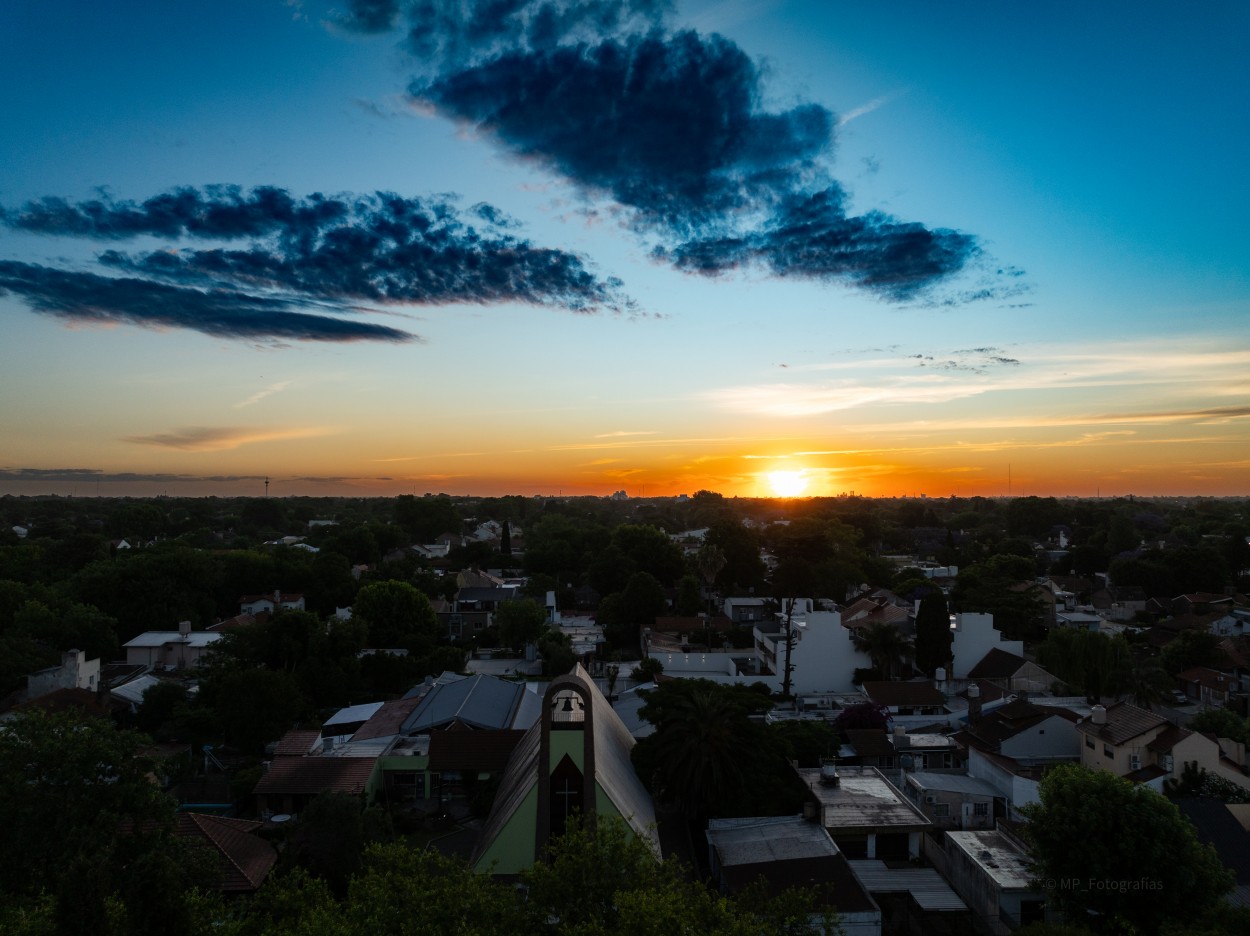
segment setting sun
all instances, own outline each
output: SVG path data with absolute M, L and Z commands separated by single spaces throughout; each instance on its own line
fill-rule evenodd
M 808 486 L 808 481 L 804 471 L 774 471 L 767 475 L 769 484 L 775 496 L 782 497 L 796 497 L 802 495 Z

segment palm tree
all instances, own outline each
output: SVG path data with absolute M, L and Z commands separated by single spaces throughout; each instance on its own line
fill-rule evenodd
M 889 624 L 878 622 L 856 630 L 853 638 L 854 647 L 869 656 L 875 669 L 886 679 L 893 677 L 899 664 L 912 653 L 912 641 L 895 627 Z
M 655 737 L 657 760 L 666 799 L 678 804 L 694 816 L 705 815 L 710 805 L 721 801 L 735 792 L 741 781 L 740 759 L 743 753 L 735 726 L 745 719 L 722 690 L 698 688 L 675 700 L 669 715 L 657 729 Z

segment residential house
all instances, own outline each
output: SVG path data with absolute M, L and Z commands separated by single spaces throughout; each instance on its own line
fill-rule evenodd
M 238 819 L 192 812 L 178 812 L 175 832 L 179 837 L 210 854 L 216 873 L 212 880 L 205 882 L 207 886 L 227 894 L 250 893 L 258 890 L 276 863 L 279 855 L 273 845 L 253 833 L 264 826 L 264 822 Z
M 1250 634 L 1250 609 L 1235 608 L 1217 616 L 1210 622 L 1209 628 L 1211 633 L 1224 638 L 1239 638 Z
M 906 866 L 877 859 L 852 859 L 848 862 L 855 876 L 882 910 L 882 933 L 912 936 L 946 935 L 975 933 L 974 921 L 967 905 L 934 868 Z
M 803 599 L 790 621 L 791 627 L 787 636 L 785 615 L 779 615 L 758 622 L 753 629 L 754 647 L 746 650 L 720 649 L 708 652 L 692 647 L 690 653 L 651 644 L 647 634 L 646 655 L 661 662 L 665 676 L 709 679 L 724 683 L 763 683 L 775 692 L 783 688 L 786 653 L 786 640 L 790 639 L 791 691 L 796 694 L 853 693 L 855 670 L 869 666 L 871 660 L 854 646 L 851 632 L 842 626 L 838 612 L 810 610 L 815 603 Z
M 178 631 L 150 631 L 139 635 L 124 644 L 127 664 L 170 669 L 184 669 L 198 666 L 202 659 L 223 636 L 222 632 L 202 631 L 192 631 L 190 621 L 182 621 Z
M 1050 691 L 1057 681 L 1055 677 L 1035 663 L 999 647 L 994 647 L 967 673 L 970 680 L 985 680 L 1011 693 L 1045 693 Z
M 101 662 L 99 658 L 87 661 L 85 651 L 72 649 L 62 653 L 62 662 L 58 665 L 40 670 L 27 676 L 26 699 L 33 699 L 60 689 L 81 689 L 94 692 L 100 688 Z
M 1145 612 L 1148 598 L 1143 588 L 1135 585 L 1127 586 L 1108 585 L 1094 592 L 1089 602 L 1096 611 L 1111 621 L 1126 622 L 1134 621 L 1138 615 Z
M 1191 764 L 1250 790 L 1250 776 L 1245 765 L 1245 747 L 1231 744 L 1222 746 L 1219 739 L 1175 726 L 1162 717 L 1126 702 L 1119 702 L 1108 707 L 1094 706 L 1089 717 L 1081 720 L 1077 726 L 1084 740 L 1081 752 L 1083 765 L 1092 769 L 1103 769 L 1161 791 L 1167 779 L 1180 780 L 1185 766 Z
M 1081 757 L 1081 738 L 1076 729 L 1079 714 L 1066 706 L 1038 705 L 1031 701 L 1014 700 L 970 719 L 967 725 L 953 737 L 966 752 L 968 774 L 989 783 L 1006 802 L 1008 817 L 1018 818 L 1022 807 L 1039 801 L 1038 785 L 1042 775 L 1052 764 L 1079 761 Z
M 1234 596 L 1202 592 L 1179 595 L 1171 601 L 1172 613 L 1179 615 L 1188 614 L 1203 615 L 1215 613 L 1226 614 L 1232 611 L 1236 606 Z
M 1207 707 L 1220 707 L 1235 708 L 1234 702 L 1237 697 L 1246 695 L 1235 676 L 1207 667 L 1195 667 L 1177 674 L 1176 679 L 1182 690 L 1191 700 L 1198 702 Z
M 948 831 L 944 841 L 945 849 L 929 848 L 926 855 L 931 858 L 940 851 L 944 857 L 935 862 L 978 919 L 993 933 L 1004 936 L 1024 925 L 1043 921 L 1045 914 L 1045 894 L 1036 883 L 1029 854 L 1018 841 L 1002 830 Z
M 849 858 L 875 858 L 904 861 L 920 857 L 920 834 L 931 829 L 933 824 L 875 767 L 827 766 L 819 768 L 793 768 L 808 792 L 808 801 L 804 808 L 826 828 L 841 852 Z
M 914 635 L 913 612 L 910 604 L 887 590 L 881 589 L 859 597 L 845 607 L 840 614 L 843 626 L 853 630 L 857 630 L 879 624 L 887 624 L 897 628 L 906 635 Z
M 1004 640 L 1001 633 L 993 625 L 993 615 L 984 613 L 962 613 L 954 615 L 952 630 L 952 661 L 950 675 L 955 679 L 966 679 L 973 668 L 993 649 L 999 649 L 1016 656 L 1023 657 L 1023 640 Z
M 811 888 L 817 896 L 816 910 L 837 910 L 838 932 L 846 936 L 881 936 L 882 911 L 854 875 L 847 861 L 823 827 L 800 817 L 756 817 L 710 820 L 706 834 L 712 879 L 723 894 L 731 895 L 763 884 L 771 896 L 792 888 Z
M 324 793 L 340 793 L 360 797 L 364 805 L 372 802 L 380 786 L 379 756 L 343 756 L 337 753 L 303 756 L 275 756 L 253 790 L 260 814 L 266 818 L 282 814 L 299 814 L 311 800 Z
M 1105 619 L 1097 614 L 1082 610 L 1056 611 L 1055 620 L 1055 626 L 1082 630 L 1099 631 L 1105 629 Z
M 265 612 L 272 614 L 284 610 L 305 610 L 305 600 L 303 595 L 298 593 L 283 593 L 279 589 L 269 594 L 259 595 L 246 595 L 239 597 L 240 613 L 253 615 Z
M 901 788 L 920 812 L 933 823 L 936 829 L 989 829 L 994 827 L 995 816 L 1005 814 L 1005 802 L 996 808 L 996 800 L 1005 800 L 998 790 L 985 780 L 965 774 L 919 771 L 904 774 Z
M 734 597 L 724 599 L 722 610 L 725 617 L 737 624 L 752 624 L 765 620 L 769 615 L 768 600 L 763 598 L 749 597 Z

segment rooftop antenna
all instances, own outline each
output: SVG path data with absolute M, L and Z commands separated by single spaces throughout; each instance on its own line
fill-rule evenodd
M 264 481 L 265 493 L 265 497 L 268 496 L 270 480 L 267 475 Z

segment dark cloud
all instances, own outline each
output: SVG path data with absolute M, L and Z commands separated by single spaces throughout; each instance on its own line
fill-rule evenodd
M 549 0 L 425 0 L 405 6 L 409 48 L 420 74 L 409 84 L 410 95 L 439 114 L 469 123 L 514 154 L 571 180 L 589 197 L 607 196 L 625 208 L 625 222 L 652 240 L 653 256 L 694 274 L 717 275 L 744 267 L 758 267 L 771 275 L 844 282 L 896 301 L 914 298 L 983 259 L 974 235 L 930 227 L 877 213 L 850 215 L 843 191 L 828 173 L 837 120 L 829 109 L 810 102 L 779 111 L 764 108 L 761 70 L 739 46 L 724 37 L 665 28 L 667 4 L 608 2 L 582 4 Z M 961 292 L 953 302 L 974 301 L 999 295 L 993 285 Z
M 105 198 L 75 203 L 57 197 L 33 201 L 0 216 L 0 223 L 26 232 L 112 241 L 141 237 L 249 242 L 240 247 L 170 248 L 133 254 L 109 248 L 98 257 L 101 264 L 130 277 L 115 279 L 19 264 L 5 264 L 0 287 L 23 297 L 38 311 L 74 318 L 107 318 L 141 324 L 187 327 L 230 337 L 301 338 L 307 340 L 406 340 L 411 337 L 398 330 L 292 311 L 292 307 L 315 299 L 345 313 L 356 302 L 422 304 L 517 302 L 585 311 L 633 312 L 618 279 L 597 277 L 575 253 L 537 247 L 513 233 L 517 223 L 491 205 L 479 204 L 462 213 L 449 199 L 406 198 L 393 194 L 295 198 L 283 189 L 218 186 L 203 189 L 181 188 L 138 203 Z
M 22 262 L 0 261 L 0 294 L 12 293 L 37 312 L 76 322 L 121 323 L 150 327 L 187 328 L 217 337 L 243 339 L 347 342 L 363 340 L 402 342 L 416 340 L 413 335 L 397 329 L 361 321 L 292 311 L 293 302 L 222 289 L 203 290 L 133 278 L 113 278 L 91 273 L 59 270 Z
M 398 0 L 349 0 L 347 12 L 341 15 L 335 22 L 351 31 L 366 34 L 383 33 L 395 28 L 398 18 L 400 5 Z
M 120 482 L 227 482 L 264 480 L 264 475 L 220 475 L 206 476 L 163 473 L 106 472 L 100 469 L 82 468 L 0 468 L 0 483 L 24 482 L 97 483 Z

